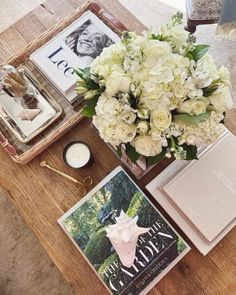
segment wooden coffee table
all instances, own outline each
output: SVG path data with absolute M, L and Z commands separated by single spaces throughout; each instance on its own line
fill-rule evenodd
M 26 166 L 16 165 L 4 151 L 0 148 L 0 181 L 2 186 L 9 191 L 13 203 L 36 235 L 40 242 L 72 288 L 74 294 L 83 295 L 98 295 L 107 294 L 106 289 L 84 259 L 65 234 L 57 223 L 58 218 L 81 198 L 75 185 L 67 180 L 39 166 L 40 161 L 45 160 L 51 165 L 79 179 L 82 176 L 91 175 L 94 179 L 94 186 L 105 177 L 112 169 L 121 164 L 119 160 L 103 142 L 93 128 L 90 120 L 85 119 L 39 156 Z M 149 294 L 164 295 L 233 295 L 236 291 L 236 229 L 234 229 L 211 251 L 207 257 L 203 257 L 195 248 L 156 285 Z M 73 0 L 50 0 L 40 6 L 5 31 L 0 34 L 0 62 L 4 62 L 23 48 L 30 42 L 65 16 L 72 12 L 85 1 Z M 94 164 L 89 168 L 84 169 L 78 172 L 65 166 L 62 159 L 62 151 L 67 143 L 77 139 L 83 140 L 90 146 L 95 159 Z M 145 27 L 116 0 L 105 0 L 99 2 L 125 24 L 129 30 L 141 31 Z M 166 160 L 156 167 L 141 180 L 137 182 L 142 188 L 167 165 Z M 235 124 L 236 112 L 232 111 L 228 116 L 227 124 L 236 134 L 236 128 Z M 181 230 L 175 225 L 174 226 L 181 234 Z M 162 209 L 156 204 L 158 208 L 165 215 Z M 170 217 L 166 217 L 171 222 Z

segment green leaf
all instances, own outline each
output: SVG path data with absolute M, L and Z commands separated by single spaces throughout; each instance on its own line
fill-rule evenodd
M 225 122 L 226 112 L 223 112 L 223 114 L 224 118 L 218 123 L 225 124 Z
M 122 145 L 120 144 L 117 148 L 116 153 L 117 151 L 117 155 L 121 158 L 122 154 L 121 149 L 122 149 Z
M 86 80 L 90 79 L 90 68 L 80 69 L 82 68 L 76 68 L 78 69 L 74 69 L 76 74 L 81 78 L 81 79 L 86 81 Z
M 77 83 L 78 87 L 80 85 L 83 87 L 87 88 L 88 90 L 92 90 L 99 89 L 100 87 L 100 85 L 93 80 L 96 80 L 97 78 L 97 76 L 90 73 L 90 68 L 88 67 L 89 68 L 80 69 L 82 68 L 74 69 L 76 74 L 80 77 L 82 81 L 78 81 Z
M 165 147 L 163 148 L 161 153 L 155 156 L 151 157 L 146 157 L 146 163 L 147 167 L 151 166 L 159 162 L 165 157 L 167 150 L 167 148 Z
M 85 106 L 87 107 L 84 107 L 81 113 L 82 116 L 90 118 L 94 116 L 96 113 L 95 114 L 95 109 L 93 109 L 89 107 Z
M 81 113 L 83 116 L 91 118 L 89 117 L 91 117 L 95 115 L 96 114 L 95 110 L 95 106 L 96 107 L 99 96 L 97 96 L 91 99 L 86 101 L 86 104 Z
M 191 56 L 192 55 L 195 62 L 202 58 L 207 52 L 210 46 L 208 45 L 203 44 L 201 45 L 196 45 L 195 49 L 191 52 Z
M 168 37 L 163 35 L 164 34 L 151 34 L 151 38 L 152 40 L 167 41 L 168 39 Z
M 176 11 L 178 12 L 171 17 L 172 26 L 174 27 L 179 24 L 182 24 L 183 17 L 183 13 L 179 11 Z
M 186 155 L 185 160 L 189 160 L 198 159 L 197 154 L 197 146 L 193 145 L 191 145 L 183 144 L 182 146 L 185 151 L 186 151 Z
M 129 44 L 131 39 L 132 39 L 132 34 L 130 32 L 126 31 L 125 30 L 122 34 L 121 38 L 121 42 L 125 45 Z
M 187 52 L 187 54 L 185 56 L 190 60 L 194 60 L 194 58 L 191 52 Z
M 211 87 L 207 88 L 209 87 L 202 89 L 203 91 L 203 95 L 204 97 L 208 97 L 212 95 L 219 87 L 218 85 L 214 85 L 216 86 L 209 88 Z
M 219 87 L 220 83 L 220 79 L 217 79 L 213 81 L 210 86 L 206 87 L 202 89 L 203 91 L 203 95 L 204 97 L 208 97 L 212 95 Z
M 91 75 L 90 71 L 90 67 L 87 67 L 82 70 L 89 75 Z
M 139 158 L 140 158 L 140 154 L 137 152 L 136 151 L 134 147 L 128 143 L 124 145 L 126 146 L 126 153 L 127 155 L 133 163 L 136 163 Z
M 206 112 L 198 116 L 195 115 L 183 114 L 174 115 L 173 117 L 174 121 L 180 121 L 193 124 L 198 124 L 204 121 L 210 117 L 210 113 L 211 112 L 207 111 Z

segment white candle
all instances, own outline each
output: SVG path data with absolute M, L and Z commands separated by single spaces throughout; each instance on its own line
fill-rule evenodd
M 66 146 L 66 147 L 64 151 L 64 159 L 67 164 L 68 165 L 73 168 L 79 168 L 83 167 L 87 164 L 88 164 L 91 159 L 91 153 L 87 145 L 82 142 L 73 142 Z

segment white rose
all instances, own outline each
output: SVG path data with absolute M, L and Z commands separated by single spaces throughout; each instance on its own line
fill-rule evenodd
M 155 156 L 162 152 L 162 146 L 160 141 L 154 141 L 151 136 L 145 135 L 138 135 L 131 143 L 131 145 L 134 146 L 134 147 L 139 154 L 146 156 Z
M 112 96 L 116 94 L 116 93 L 120 91 L 123 92 L 129 92 L 132 79 L 128 76 L 125 74 L 117 72 L 112 72 L 110 76 L 109 75 L 107 79 L 105 82 L 106 89 L 106 93 L 108 96 Z
M 136 128 L 135 124 L 127 124 L 122 121 L 119 121 L 116 127 L 116 131 L 115 134 L 116 138 L 120 140 L 122 142 L 127 143 L 133 140 L 136 134 Z
M 120 80 L 120 76 L 119 74 L 117 75 L 113 73 L 109 76 L 108 77 L 105 82 L 106 90 L 106 94 L 107 96 L 111 96 L 115 95 L 118 91 Z
M 233 105 L 233 103 L 230 91 L 228 87 L 224 88 L 223 87 L 223 92 L 218 94 L 214 94 L 209 97 L 211 103 L 216 110 L 220 112 L 224 112 L 227 110 L 231 109 Z
M 137 131 L 138 133 L 143 135 L 147 134 L 147 133 L 149 130 L 149 126 L 148 122 L 144 121 L 140 121 L 137 125 Z
M 168 110 L 162 109 L 164 110 L 158 110 L 158 109 L 152 111 L 150 117 L 150 123 L 152 128 L 155 129 L 162 131 L 166 130 L 170 125 L 172 119 L 171 114 Z
M 161 131 L 155 130 L 156 129 L 151 129 L 150 132 L 150 134 L 153 140 L 156 141 L 161 141 L 162 137 L 161 135 Z
M 160 131 L 151 129 L 149 133 L 154 141 L 160 141 L 162 146 L 168 146 L 168 144 L 167 140 L 165 136 L 162 136 L 161 132 Z
M 130 86 L 132 81 L 131 77 L 130 77 L 127 75 L 122 75 L 120 78 L 118 89 L 120 91 L 126 93 L 130 91 Z
M 180 113 L 186 113 L 192 115 L 199 115 L 206 112 L 206 110 L 209 104 L 209 102 L 208 98 L 200 98 L 202 99 L 198 99 L 185 101 L 181 104 L 177 110 Z
M 120 119 L 124 121 L 126 123 L 131 124 L 135 121 L 136 117 L 136 115 L 132 109 L 122 112 L 121 116 L 120 114 Z
M 160 99 L 157 98 L 157 97 L 150 95 L 152 96 L 146 96 L 148 97 L 142 96 L 140 99 L 140 101 L 144 102 L 145 100 L 145 103 L 144 103 L 147 108 L 147 109 L 152 110 L 157 108 L 160 103 Z M 137 113 L 140 114 L 140 113 L 141 112 Z M 141 116 L 140 118 L 142 118 Z
M 182 98 L 186 97 L 186 90 L 183 84 L 177 81 L 178 82 L 175 82 L 171 84 L 172 90 L 173 91 L 175 96 L 178 98 Z

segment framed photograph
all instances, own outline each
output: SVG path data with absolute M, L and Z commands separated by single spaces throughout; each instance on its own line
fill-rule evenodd
M 84 68 L 89 67 L 93 60 L 98 56 L 99 56 L 103 49 L 115 43 L 120 41 L 120 36 L 116 33 L 97 16 L 91 11 L 89 10 L 84 12 L 81 16 L 70 25 L 42 47 L 29 56 L 33 62 L 39 69 L 63 94 L 70 103 L 73 103 L 78 97 L 75 91 L 76 83 L 78 77 L 75 73 L 75 68 Z
M 19 141 L 26 143 L 31 140 L 46 128 L 58 118 L 62 113 L 62 109 L 58 103 L 43 89 L 40 89 L 39 83 L 33 75 L 25 68 L 21 66 L 20 70 L 24 72 L 24 78 L 28 81 L 28 85 L 29 93 L 21 97 L 12 97 L 7 94 L 4 91 L 0 92 L 0 116 Z

